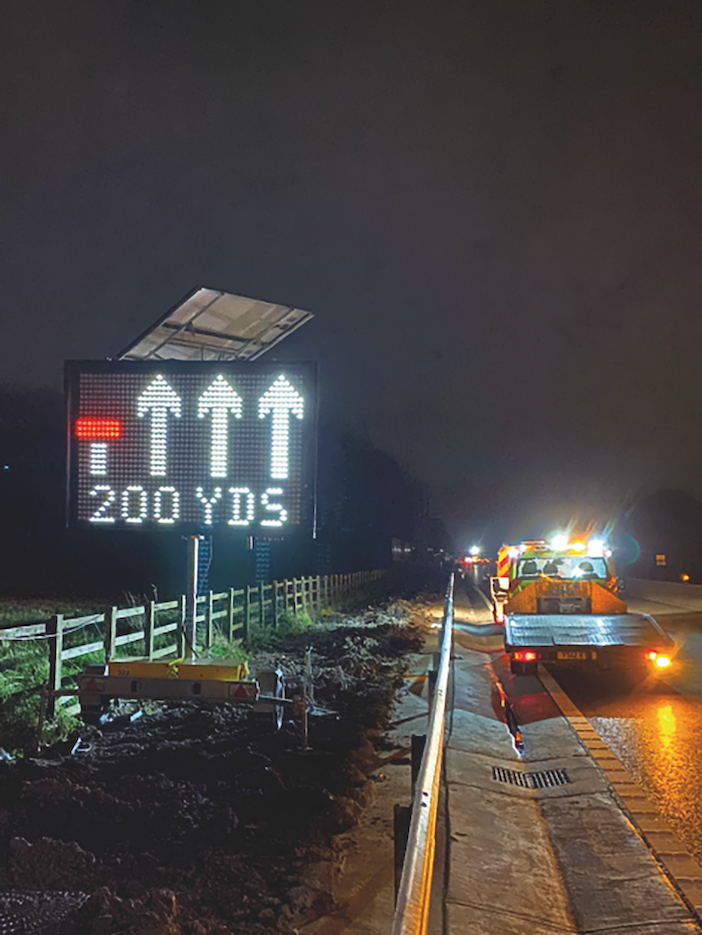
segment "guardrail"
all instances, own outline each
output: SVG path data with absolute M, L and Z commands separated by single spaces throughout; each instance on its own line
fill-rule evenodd
M 451 659 L 453 630 L 453 598 L 454 576 L 451 575 L 445 598 L 440 659 L 426 742 L 418 777 L 402 873 L 390 935 L 425 935 L 428 923 L 434 864 L 436 826 L 443 758 L 445 720 Z
M 104 651 L 105 661 L 116 657 L 118 648 L 142 642 L 144 658 L 151 660 L 170 655 L 184 656 L 186 648 L 186 596 L 182 595 L 177 599 L 165 602 L 149 601 L 146 605 L 123 608 L 111 607 L 107 611 L 76 618 L 67 618 L 61 614 L 29 624 L 0 627 L 0 640 L 47 640 L 49 661 L 49 687 L 57 692 L 62 686 L 64 661 Z M 213 645 L 217 631 L 230 642 L 238 634 L 246 642 L 252 624 L 277 628 L 285 614 L 331 607 L 343 596 L 363 588 L 383 577 L 385 571 L 375 570 L 341 575 L 294 578 L 219 592 L 210 592 L 197 598 L 197 606 L 203 610 L 195 615 L 202 639 L 194 649 L 198 652 L 207 652 Z M 64 647 L 66 636 L 94 625 L 104 630 L 101 639 Z M 175 642 L 163 643 L 163 637 L 175 633 Z M 122 620 L 132 627 L 126 632 L 120 632 Z M 48 715 L 54 712 L 54 700 L 50 699 Z M 69 708 L 76 707 L 72 698 L 66 698 Z

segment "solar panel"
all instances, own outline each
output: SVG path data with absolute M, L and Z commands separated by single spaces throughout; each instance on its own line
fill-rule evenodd
M 276 304 L 205 287 L 195 289 L 133 342 L 119 353 L 118 359 L 137 360 L 179 360 L 184 361 L 255 360 L 283 339 L 314 317 L 312 313 L 294 307 Z

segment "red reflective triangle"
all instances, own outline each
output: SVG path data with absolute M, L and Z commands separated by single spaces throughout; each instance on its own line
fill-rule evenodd
M 89 691 L 96 692 L 100 690 L 94 678 L 90 680 L 85 687 L 85 691 Z
M 239 698 L 249 698 L 249 691 L 245 684 L 241 683 L 235 690 L 233 696 Z

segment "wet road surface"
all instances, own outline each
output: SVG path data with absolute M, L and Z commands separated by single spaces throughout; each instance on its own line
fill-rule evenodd
M 650 675 L 642 681 L 625 672 L 614 671 L 585 673 L 575 670 L 551 669 L 553 676 L 602 736 L 674 828 L 696 858 L 702 863 L 702 613 L 680 612 L 669 606 L 631 601 L 630 610 L 651 613 L 657 621 L 676 641 L 677 651 L 673 665 L 663 676 Z M 541 696 L 546 691 L 537 678 L 511 677 L 506 657 L 493 656 L 493 670 L 510 697 L 521 723 L 553 717 L 552 709 Z M 484 600 L 469 589 L 458 587 L 456 604 L 457 639 L 459 644 L 491 619 Z M 498 648 L 495 637 L 487 638 L 487 628 L 484 650 L 493 652 Z
M 655 614 L 658 623 L 676 639 L 679 649 L 671 671 L 658 678 L 651 676 L 639 682 L 623 673 L 586 674 L 553 670 L 554 677 L 622 761 L 696 857 L 702 862 L 702 614 L 682 614 Z

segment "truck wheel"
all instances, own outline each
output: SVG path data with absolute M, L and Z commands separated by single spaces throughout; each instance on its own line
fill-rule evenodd
M 513 660 L 510 660 L 510 669 L 513 675 L 536 676 L 537 672 L 537 662 L 517 662 Z

